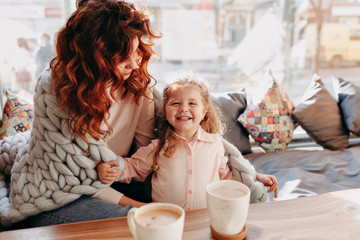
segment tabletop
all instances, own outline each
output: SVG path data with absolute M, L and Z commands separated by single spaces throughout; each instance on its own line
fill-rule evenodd
M 360 189 L 350 189 L 294 199 L 264 203 L 250 204 L 248 216 L 246 223 L 248 227 L 247 239 L 279 239 L 283 240 L 290 239 L 335 239 L 350 240 L 360 239 Z M 128 229 L 126 217 L 75 223 L 10 231 L 0 233 L 0 239 L 116 239 L 133 239 L 129 229 Z M 212 239 L 209 226 L 209 219 L 207 213 L 207 209 L 199 209 L 195 210 L 186 211 L 183 239 L 200 240 L 205 239 Z

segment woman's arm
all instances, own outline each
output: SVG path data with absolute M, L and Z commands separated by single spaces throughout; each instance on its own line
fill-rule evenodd
M 149 88 L 146 93 L 149 98 L 143 97 L 143 99 L 141 103 L 141 110 L 140 114 L 139 119 L 135 133 L 134 139 L 135 139 L 136 148 L 138 149 L 141 147 L 149 145 L 149 144 L 153 138 L 154 139 L 155 117 L 155 106 L 153 96 L 153 92 L 152 88 Z
M 224 156 L 219 169 L 219 175 L 221 180 L 236 180 L 236 178 L 233 173 L 228 164 L 228 158 L 225 156 Z
M 93 195 L 92 196 L 92 197 L 108 202 L 116 204 L 118 204 L 124 196 L 123 194 L 110 187 L 106 187 L 108 188 L 101 189 Z
M 216 147 L 218 148 L 217 158 L 220 159 L 220 165 L 218 170 L 220 179 L 223 180 L 236 180 L 236 178 L 233 173 L 231 169 L 228 164 L 229 159 L 225 155 L 225 150 L 221 141 L 221 139 L 217 145 L 216 143 Z
M 146 204 L 148 203 L 146 203 L 140 202 L 132 199 L 128 197 L 126 197 L 125 195 L 119 200 L 118 205 L 123 206 L 131 205 L 135 207 L 140 207 Z
M 92 197 L 108 202 L 120 205 L 120 206 L 124 206 L 131 205 L 135 207 L 139 207 L 146 204 L 147 203 L 140 202 L 127 197 L 121 193 L 110 187 L 108 187 L 100 190 L 92 196 Z

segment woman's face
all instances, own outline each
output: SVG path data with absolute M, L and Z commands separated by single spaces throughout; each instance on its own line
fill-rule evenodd
M 137 69 L 139 65 L 138 65 L 140 60 L 138 52 L 139 42 L 138 38 L 135 38 L 132 42 L 132 51 L 129 57 L 118 65 L 118 69 L 119 69 L 124 79 L 124 80 L 128 79 L 133 71 L 133 70 Z

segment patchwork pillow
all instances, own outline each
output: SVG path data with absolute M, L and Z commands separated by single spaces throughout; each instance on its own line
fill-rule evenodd
M 7 97 L 1 122 L 0 123 L 0 140 L 4 137 L 14 135 L 18 132 L 23 132 L 28 130 L 32 127 L 33 113 L 33 104 L 31 104 L 11 93 L 7 91 L 6 93 Z
M 252 153 L 251 146 L 248 132 L 237 120 L 238 116 L 243 113 L 245 109 L 247 104 L 245 88 L 238 91 L 218 94 L 216 93 L 211 96 L 214 103 L 215 103 L 222 113 L 223 122 L 225 123 L 226 127 L 225 133 L 223 137 L 228 141 L 237 147 L 242 154 Z
M 349 135 L 341 116 L 337 101 L 335 99 L 326 88 L 318 75 L 314 74 L 312 81 L 308 88 L 306 90 L 298 106 L 295 107 L 294 112 L 294 116 L 296 120 L 307 133 L 320 145 L 325 148 L 333 150 L 343 149 L 347 147 Z
M 360 87 L 356 86 L 352 83 L 343 79 L 339 78 L 333 78 L 333 85 L 335 93 L 338 97 L 338 103 L 344 121 L 348 130 L 356 135 L 360 136 Z
M 253 99 L 251 103 L 247 107 L 244 113 L 238 117 L 238 121 L 245 127 L 257 144 L 268 152 L 283 151 L 286 149 L 287 144 L 291 141 L 293 132 L 295 128 L 294 119 L 292 114 L 294 106 L 287 94 L 280 86 L 274 78 L 271 71 L 266 72 L 261 81 L 264 87 L 261 94 L 257 96 L 257 100 Z

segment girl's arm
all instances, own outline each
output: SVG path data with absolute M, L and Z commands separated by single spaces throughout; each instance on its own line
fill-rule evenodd
M 97 165 L 97 170 L 99 178 L 100 181 L 105 184 L 108 184 L 116 180 L 116 178 L 118 174 L 118 170 L 113 168 L 112 167 L 112 166 L 117 167 L 119 167 L 119 164 L 115 161 L 111 161 L 109 162 L 102 162 Z
M 97 169 L 100 181 L 103 183 L 108 184 L 114 181 L 118 181 L 126 183 L 130 183 L 133 178 L 138 181 L 144 181 L 147 176 L 149 175 L 152 170 L 151 165 L 152 167 L 152 158 L 153 154 L 152 153 L 155 145 L 154 141 L 147 146 L 141 148 L 130 158 L 124 158 L 125 164 L 124 169 L 120 172 L 115 168 L 119 166 L 116 161 L 106 162 L 108 163 L 102 162 L 97 165 Z
M 274 195 L 276 199 L 278 196 L 279 191 L 278 186 L 278 182 L 275 176 L 271 175 L 256 173 L 256 179 L 264 184 L 265 187 L 270 187 L 267 192 L 269 193 L 274 191 Z

